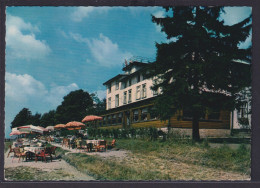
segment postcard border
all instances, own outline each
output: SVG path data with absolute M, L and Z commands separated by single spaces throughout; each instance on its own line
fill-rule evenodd
M 121 186 L 130 187 L 134 186 L 137 187 L 170 187 L 174 186 L 181 187 L 219 187 L 219 183 L 223 187 L 259 187 L 260 179 L 260 119 L 260 84 L 256 82 L 260 79 L 260 63 L 256 63 L 260 58 L 260 1 L 254 0 L 249 1 L 247 0 L 177 0 L 173 1 L 167 0 L 107 0 L 54 0 L 1 0 L 0 3 L 0 129 L 0 149 L 1 153 L 0 158 L 0 179 L 1 187 L 8 187 L 25 186 L 29 188 L 37 186 L 39 188 L 48 186 L 55 187 L 57 186 L 65 188 L 72 185 L 82 187 L 86 186 L 101 187 L 123 187 Z M 221 182 L 211 181 L 189 182 L 178 181 L 174 182 L 164 181 L 153 181 L 149 182 L 145 181 L 107 182 L 79 182 L 65 181 L 53 182 L 49 181 L 39 182 L 8 182 L 4 181 L 4 157 L 3 153 L 4 149 L 4 128 L 5 86 L 5 22 L 6 18 L 5 11 L 6 6 L 166 6 L 169 5 L 174 5 L 178 6 L 182 5 L 186 6 L 190 5 L 219 6 L 253 6 L 253 29 L 252 36 L 253 44 L 252 59 L 253 63 L 252 78 L 253 78 L 252 85 L 252 94 L 253 98 L 252 111 L 252 147 L 251 158 L 252 162 L 251 169 L 252 173 L 251 176 L 252 180 L 247 182 L 243 181 L 226 182 L 222 181 Z

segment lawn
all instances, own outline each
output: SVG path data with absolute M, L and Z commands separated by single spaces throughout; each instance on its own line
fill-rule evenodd
M 73 175 L 70 174 L 61 170 L 51 171 L 45 171 L 41 169 L 37 168 L 22 166 L 18 166 L 20 167 L 10 168 L 6 168 L 5 171 L 5 176 L 6 180 L 19 181 L 31 181 L 35 180 L 36 181 L 56 180 L 62 180 L 68 178 L 73 178 Z
M 77 168 L 80 172 L 86 172 L 91 175 L 100 180 L 250 180 L 250 148 L 246 147 L 242 144 L 238 149 L 232 149 L 226 144 L 219 148 L 210 148 L 207 143 L 194 144 L 190 141 L 168 140 L 165 142 L 136 139 L 118 139 L 116 147 L 121 150 L 126 150 L 131 151 L 127 157 L 115 158 L 116 157 L 102 158 L 98 156 L 89 156 L 83 153 L 77 154 L 69 154 L 64 157 L 66 161 Z

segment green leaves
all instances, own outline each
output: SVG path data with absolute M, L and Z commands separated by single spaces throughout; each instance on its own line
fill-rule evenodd
M 223 7 L 166 7 L 165 9 L 168 14 L 165 18 L 160 18 L 152 17 L 152 21 L 162 27 L 162 32 L 166 33 L 168 39 L 176 37 L 176 41 L 168 43 L 156 44 L 157 50 L 156 62 L 150 68 L 150 77 L 156 78 L 152 89 L 161 88 L 162 94 L 157 100 L 156 107 L 161 119 L 165 120 L 171 116 L 178 110 L 185 108 L 190 108 L 193 114 L 193 119 L 199 119 L 202 114 L 208 109 L 233 109 L 237 101 L 235 95 L 244 88 L 250 86 L 251 80 L 250 68 L 251 54 L 251 49 L 239 49 L 238 45 L 248 37 L 252 26 L 251 21 L 251 16 L 236 24 L 232 25 L 224 25 L 223 20 L 220 20 L 220 15 L 224 12 Z M 248 64 L 238 62 L 237 59 L 250 61 Z

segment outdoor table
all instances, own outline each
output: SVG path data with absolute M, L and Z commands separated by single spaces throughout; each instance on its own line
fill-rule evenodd
M 26 154 L 26 162 L 29 158 L 31 161 L 34 155 L 35 155 L 35 151 L 39 151 L 44 149 L 44 147 L 35 147 L 29 146 L 31 147 L 24 147 L 24 150 Z
M 29 146 L 31 147 L 24 147 L 24 151 L 29 151 L 35 153 L 35 149 L 36 150 L 39 151 L 37 150 L 42 150 L 45 148 L 43 147 L 35 147 Z
M 103 140 L 87 140 L 86 143 L 88 144 L 89 143 L 93 143 L 94 146 L 95 144 L 95 146 L 99 144 L 100 141 L 105 141 Z

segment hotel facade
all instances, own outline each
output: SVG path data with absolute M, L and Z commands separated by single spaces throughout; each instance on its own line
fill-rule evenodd
M 153 80 L 152 78 L 146 78 L 143 73 L 148 63 L 137 61 L 130 61 L 129 63 L 125 62 L 123 69 L 123 73 L 119 74 L 108 80 L 104 84 L 106 87 L 106 111 L 102 116 L 103 120 L 98 122 L 98 127 L 102 129 L 113 128 L 125 128 L 150 127 L 165 128 L 169 126 L 178 129 L 187 133 L 187 134 L 191 134 L 192 120 L 189 112 L 183 111 L 173 114 L 169 121 L 161 121 L 156 113 L 154 109 L 154 104 L 156 97 L 161 93 L 160 89 L 157 91 L 152 90 Z M 206 113 L 204 117 L 200 121 L 200 131 L 202 136 L 218 136 L 230 134 L 230 129 L 235 127 L 232 125 L 234 124 L 236 115 L 229 111 L 220 110 L 220 111 L 211 112 L 210 114 Z

